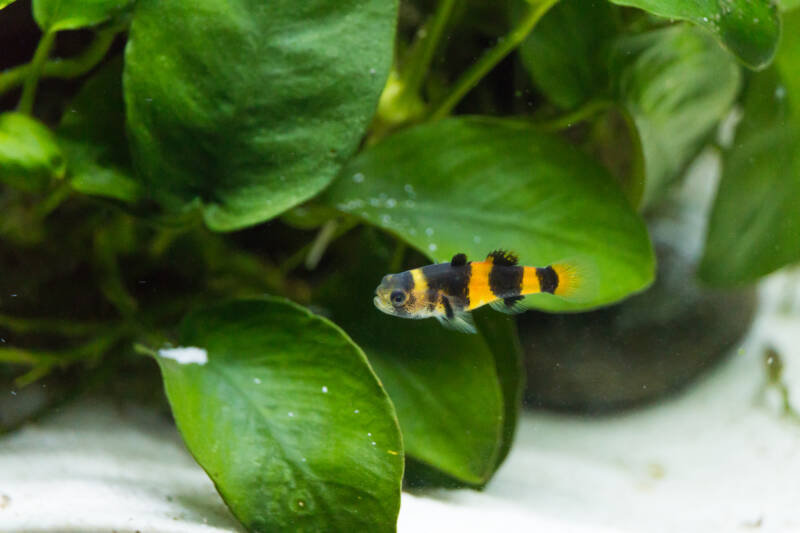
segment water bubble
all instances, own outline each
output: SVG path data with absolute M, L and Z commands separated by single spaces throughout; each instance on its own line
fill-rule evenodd
M 392 198 L 389 198 L 386 202 L 386 207 L 389 208 L 394 208 L 396 205 L 396 200 Z
M 775 89 L 775 98 L 779 99 L 783 99 L 784 98 L 786 94 L 786 90 L 784 86 L 780 85 Z
M 382 214 L 384 215 L 381 215 L 381 222 L 386 225 L 390 224 L 391 220 L 391 219 L 390 215 L 386 214 Z
M 432 227 L 429 227 L 425 229 L 425 232 L 427 236 L 432 236 L 434 233 L 434 231 Z
M 475 235 L 474 237 L 473 235 L 473 240 L 476 244 L 481 242 L 481 237 L 477 235 Z
M 412 210 L 415 206 L 415 202 L 412 200 L 406 200 L 404 203 L 404 205 L 408 208 L 412 208 Z
M 354 411 L 355 414 L 358 414 L 359 412 L 358 408 L 357 410 L 356 408 Z
M 288 417 L 294 417 L 294 413 L 292 412 L 288 412 L 287 415 L 288 413 Z
M 370 68 L 369 71 L 370 75 L 375 75 L 376 73 L 377 72 L 375 68 Z
M 355 183 L 360 183 L 364 181 L 365 177 L 363 173 L 358 172 L 353 175 L 352 178 Z
M 323 393 L 327 393 L 328 391 L 328 387 L 323 385 L 321 389 Z
M 261 379 L 260 379 L 256 377 L 257 378 L 253 378 L 253 382 L 256 384 L 260 384 L 262 383 Z
M 372 440 L 371 445 L 375 446 L 377 444 L 375 443 L 377 442 L 373 441 Z
M 405 184 L 404 187 L 405 192 L 409 195 L 414 195 L 415 193 L 413 186 L 410 184 Z
M 437 246 L 435 243 L 431 243 L 428 245 L 428 249 L 432 252 L 436 251 L 438 247 Z

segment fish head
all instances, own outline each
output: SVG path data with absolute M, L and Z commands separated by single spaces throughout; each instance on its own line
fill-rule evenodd
M 416 299 L 413 289 L 413 280 L 408 272 L 404 272 L 399 274 L 392 274 L 384 276 L 380 284 L 375 290 L 374 305 L 381 311 L 390 315 L 408 318 L 417 318 L 416 313 Z

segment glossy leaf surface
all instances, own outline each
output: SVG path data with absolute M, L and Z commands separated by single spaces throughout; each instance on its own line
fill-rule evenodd
M 185 351 L 161 350 L 158 360 L 177 425 L 190 451 L 214 481 L 221 495 L 239 520 L 252 531 L 395 531 L 403 466 L 401 438 L 392 406 L 359 348 L 336 326 L 285 300 L 269 299 L 231 302 L 188 315 L 181 328 L 180 342 Z M 205 364 L 177 361 L 188 356 Z
M 263 2 L 251 0 L 202 1 L 194 2 L 142 0 L 137 3 L 126 54 L 124 89 L 135 165 L 151 195 L 169 211 L 180 211 L 201 205 L 206 223 L 214 230 L 233 230 L 267 220 L 311 197 L 324 188 L 355 149 L 372 116 L 391 64 L 396 13 L 395 1 L 373 0 L 334 2 L 328 0 Z

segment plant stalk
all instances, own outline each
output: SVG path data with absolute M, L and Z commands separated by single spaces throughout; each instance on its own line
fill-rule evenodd
M 28 72 L 24 82 L 22 95 L 18 105 L 18 111 L 29 115 L 32 114 L 38 82 L 42 73 L 43 67 L 51 52 L 55 41 L 55 32 L 46 32 L 41 38 L 38 44 Z
M 510 53 L 518 47 L 535 27 L 538 22 L 558 0 L 528 0 L 532 4 L 526 15 L 520 20 L 519 24 L 508 33 L 505 37 L 498 41 L 496 46 L 488 51 L 459 78 L 450 94 L 438 105 L 430 115 L 430 120 L 438 120 L 448 115 L 468 92 L 478 84 L 482 78 Z

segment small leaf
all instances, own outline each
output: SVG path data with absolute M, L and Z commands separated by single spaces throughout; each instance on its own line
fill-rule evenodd
M 48 32 L 78 29 L 97 25 L 125 13 L 133 5 L 133 0 L 33 0 L 33 14 L 36 21 L 43 32 Z
M 391 64 L 397 5 L 395 0 L 268 2 L 202 0 L 194 2 L 144 0 L 138 1 L 127 47 L 124 84 L 130 136 L 136 167 L 153 197 L 169 210 L 179 211 L 195 201 L 203 204 L 206 223 L 214 230 L 232 230 L 265 221 L 317 194 L 327 185 L 356 148 L 374 112 Z
M 21 189 L 31 191 L 39 191 L 46 187 L 52 179 L 63 177 L 65 170 L 65 161 L 54 135 L 46 126 L 22 113 L 9 112 L 0 114 L 0 181 Z
M 407 320 L 383 314 L 373 306 L 372 296 L 389 263 L 390 253 L 382 249 L 381 242 L 363 241 L 354 255 L 350 269 L 332 278 L 319 294 L 319 301 L 331 314 L 331 318 L 345 329 L 362 347 L 387 391 L 397 411 L 406 451 L 410 456 L 463 482 L 479 485 L 487 481 L 495 471 L 504 423 L 503 399 L 492 352 L 482 336 L 462 334 L 445 329 L 435 320 Z
M 740 70 L 731 57 L 704 33 L 687 25 L 679 25 L 642 34 L 622 37 L 613 46 L 610 68 L 614 85 L 612 90 L 616 98 L 633 118 L 640 137 L 644 153 L 646 178 L 643 204 L 647 205 L 659 197 L 664 188 L 678 178 L 690 160 L 696 155 L 704 140 L 734 103 L 740 84 Z
M 583 0 L 561 0 L 540 20 L 535 29 L 521 45 L 520 54 L 523 63 L 532 76 L 535 83 L 550 100 L 559 107 L 567 109 L 576 107 L 607 87 L 607 70 L 602 52 L 615 32 L 613 7 L 606 2 L 587 2 Z M 515 16 L 522 12 L 521 6 L 528 4 L 522 0 L 515 2 Z
M 755 75 L 749 81 L 745 97 L 743 119 L 737 130 L 733 144 L 723 153 L 723 172 L 709 225 L 705 252 L 699 273 L 701 279 L 715 285 L 734 285 L 753 281 L 783 266 L 800 260 L 800 139 L 800 113 L 796 110 L 800 102 L 800 11 L 785 17 L 784 39 L 776 61 L 776 68 Z
M 61 145 L 67 157 L 71 184 L 74 189 L 85 194 L 103 196 L 129 202 L 135 202 L 140 196 L 139 183 L 133 179 L 133 170 L 124 129 L 125 120 L 121 81 L 122 71 L 121 57 L 112 61 L 88 81 L 65 111 L 62 122 L 57 131 Z
M 321 200 L 394 233 L 436 261 L 445 261 L 461 251 L 471 258 L 484 258 L 489 251 L 500 248 L 516 251 L 523 265 L 540 266 L 580 256 L 593 262 L 596 289 L 581 302 L 569 302 L 545 294 L 526 297 L 527 305 L 550 310 L 583 309 L 613 302 L 645 287 L 653 280 L 654 260 L 644 222 L 634 213 L 619 187 L 608 173 L 573 146 L 522 123 L 473 117 L 449 119 L 409 129 L 390 137 L 355 158 Z
M 0 9 L 2 9 L 15 2 L 17 0 L 0 0 Z
M 252 531 L 395 531 L 403 466 L 402 445 L 392 406 L 360 350 L 340 329 L 300 307 L 283 300 L 270 298 L 227 303 L 191 314 L 181 326 L 181 349 L 162 350 L 157 358 L 163 374 L 166 390 L 178 427 L 190 451 L 206 471 L 237 518 Z
M 728 49 L 750 68 L 758 69 L 767 66 L 772 59 L 777 48 L 780 31 L 780 20 L 776 3 L 772 0 L 610 0 L 615 4 L 640 8 L 656 15 L 672 19 L 687 20 L 708 30 Z

